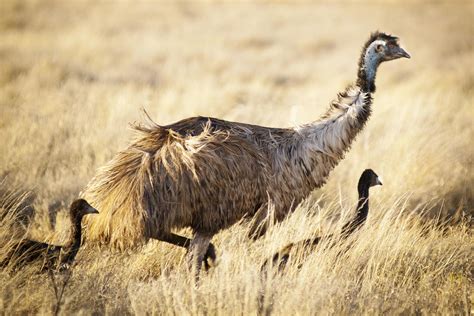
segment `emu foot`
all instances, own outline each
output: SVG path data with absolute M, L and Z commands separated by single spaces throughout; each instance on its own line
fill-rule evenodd
M 211 243 L 210 243 L 205 254 L 203 258 L 204 266 L 205 270 L 207 271 L 212 267 L 216 265 L 216 257 L 215 246 Z

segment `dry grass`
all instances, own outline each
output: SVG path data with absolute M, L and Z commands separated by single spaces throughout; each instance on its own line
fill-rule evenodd
M 198 114 L 271 126 L 288 126 L 316 119 L 345 84 L 355 80 L 356 65 L 360 47 L 370 32 L 379 29 L 398 35 L 413 59 L 384 64 L 379 71 L 372 118 L 343 162 L 333 172 L 327 185 L 316 193 L 291 216 L 256 243 L 246 239 L 247 224 L 237 225 L 215 237 L 214 241 L 219 250 L 220 265 L 204 276 L 196 288 L 184 268 L 182 250 L 156 241 L 125 254 L 84 248 L 65 291 L 61 312 L 163 314 L 256 314 L 260 286 L 258 270 L 264 259 L 286 243 L 307 237 L 316 232 L 333 232 L 352 209 L 356 198 L 355 184 L 361 171 L 369 166 L 384 178 L 384 186 L 372 190 L 373 201 L 368 225 L 360 233 L 354 246 L 344 256 L 337 256 L 339 247 L 322 249 L 308 257 L 300 271 L 292 264 L 286 273 L 269 280 L 264 287 L 275 314 L 379 314 L 384 313 L 467 314 L 473 309 L 473 233 L 469 217 L 473 214 L 474 192 L 473 100 L 474 88 L 473 5 L 468 3 L 442 4 L 406 3 L 402 5 L 314 4 L 196 4 L 120 3 L 21 1 L 0 3 L 0 146 L 1 214 L 0 233 L 0 256 L 6 253 L 12 239 L 24 234 L 19 215 L 31 211 L 30 204 L 37 211 L 27 233 L 40 238 L 60 242 L 67 235 L 65 208 L 92 176 L 131 137 L 126 124 L 140 119 L 140 107 L 145 107 L 159 124 Z M 48 275 L 37 274 L 34 266 L 19 272 L 0 271 L 0 310 L 2 314 L 52 313 L 57 302 Z M 436 225 L 426 217 L 450 222 L 449 226 Z

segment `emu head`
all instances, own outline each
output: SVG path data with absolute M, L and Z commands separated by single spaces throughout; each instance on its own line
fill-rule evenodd
M 373 62 L 378 64 L 382 62 L 388 61 L 400 58 L 410 58 L 411 56 L 399 45 L 399 41 L 398 37 L 397 37 L 380 32 L 376 32 L 371 35 L 365 46 L 365 61 L 367 65 Z
M 359 181 L 358 187 L 361 189 L 364 187 L 368 188 L 374 186 L 378 185 L 382 185 L 382 182 L 379 176 L 371 169 L 366 169 L 362 174 Z
M 81 220 L 84 215 L 91 214 L 98 214 L 99 212 L 89 204 L 86 200 L 82 199 L 78 199 L 74 201 L 73 201 L 70 207 L 70 214 L 72 219 L 77 220 Z
M 410 55 L 399 45 L 397 37 L 380 32 L 376 32 L 371 34 L 370 38 L 363 47 L 361 56 L 359 61 L 358 80 L 358 84 L 364 91 L 375 92 L 375 79 L 378 66 L 383 62 L 404 57 L 410 59 Z

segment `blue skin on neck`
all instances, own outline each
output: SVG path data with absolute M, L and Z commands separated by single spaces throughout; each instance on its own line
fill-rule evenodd
M 376 43 L 372 43 L 367 50 L 367 51 L 364 57 L 364 70 L 366 75 L 366 79 L 369 86 L 373 86 L 375 79 L 377 68 L 381 62 L 381 57 L 380 55 L 376 53 L 375 48 Z

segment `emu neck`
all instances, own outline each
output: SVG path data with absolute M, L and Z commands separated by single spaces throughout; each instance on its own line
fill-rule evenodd
M 337 98 L 332 102 L 328 111 L 324 114 L 322 118 L 312 123 L 294 129 L 302 136 L 301 146 L 303 150 L 300 151 L 305 169 L 309 169 L 316 179 L 325 178 L 336 164 L 343 158 L 345 152 L 349 149 L 352 142 L 357 135 L 362 129 L 371 113 L 372 94 L 375 90 L 375 80 L 377 68 L 380 63 L 380 58 L 375 49 L 380 42 L 375 41 L 366 45 L 360 58 L 358 76 L 355 85 L 350 86 L 342 92 L 338 94 Z M 320 156 L 322 161 L 314 162 L 316 156 Z M 303 157 L 305 155 L 311 156 L 312 158 Z
M 295 168 L 304 170 L 302 185 L 307 182 L 308 174 L 317 182 L 316 187 L 322 186 L 330 172 L 343 158 L 345 153 L 349 150 L 352 143 L 356 136 L 363 128 L 371 113 L 371 105 L 372 99 L 370 94 L 361 91 L 360 87 L 354 85 L 349 87 L 343 92 L 339 93 L 337 99 L 332 102 L 328 110 L 321 119 L 312 123 L 295 128 L 295 130 L 299 138 L 297 152 L 297 156 L 295 160 Z M 294 146 L 292 142 L 289 146 Z
M 356 219 L 357 226 L 359 226 L 366 221 L 368 215 L 369 207 L 369 187 L 367 184 L 364 184 L 360 185 L 358 190 L 359 194 L 359 198 L 357 208 Z
M 376 44 L 372 43 L 367 49 L 360 58 L 358 74 L 357 84 L 361 89 L 362 91 L 366 92 L 371 93 L 375 92 L 376 87 L 375 86 L 375 80 L 378 67 L 381 62 L 378 56 L 374 52 L 373 46 Z
M 79 249 L 80 245 L 81 245 L 82 229 L 81 225 L 82 217 L 78 217 L 76 218 L 71 218 L 71 231 L 68 242 L 66 243 L 65 248 L 69 248 L 66 250 L 70 251 L 71 250 L 75 250 Z
M 342 233 L 344 237 L 346 237 L 351 234 L 360 227 L 360 226 L 364 224 L 367 218 L 369 209 L 369 185 L 365 183 L 359 182 L 358 188 L 359 198 L 357 206 L 357 210 L 355 218 L 350 221 L 343 226 Z

